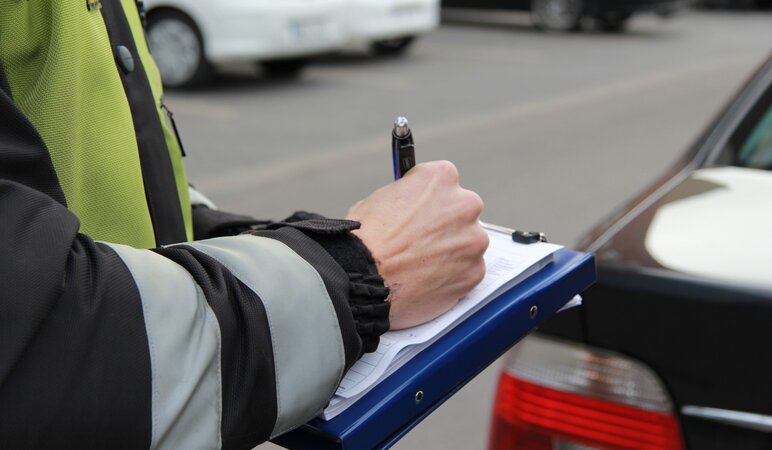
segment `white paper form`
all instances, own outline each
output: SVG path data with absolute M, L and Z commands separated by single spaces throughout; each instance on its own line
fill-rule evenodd
M 449 311 L 428 323 L 402 330 L 388 332 L 381 336 L 379 348 L 374 352 L 363 356 L 345 375 L 336 394 L 328 410 L 340 404 L 343 399 L 355 397 L 365 392 L 387 373 L 394 371 L 422 349 L 430 342 L 437 339 L 448 330 L 501 293 L 542 268 L 551 261 L 551 255 L 562 246 L 547 243 L 521 244 L 513 242 L 510 235 L 487 229 L 490 239 L 490 244 L 485 254 L 486 272 L 484 279 Z

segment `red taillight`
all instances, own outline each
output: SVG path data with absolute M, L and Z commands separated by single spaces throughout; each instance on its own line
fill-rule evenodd
M 516 449 L 533 450 L 607 449 L 683 450 L 680 429 L 664 390 L 659 387 L 659 381 L 651 371 L 625 357 L 540 337 L 531 337 L 519 345 L 521 351 L 516 351 L 500 379 L 491 431 L 490 450 Z
M 508 374 L 503 374 L 500 381 L 495 412 L 495 419 L 491 447 L 495 449 L 514 449 L 553 450 L 553 439 L 555 438 L 605 449 L 645 449 L 649 450 L 680 449 L 680 434 L 677 422 L 672 415 L 645 411 L 640 409 L 546 388 L 520 380 Z

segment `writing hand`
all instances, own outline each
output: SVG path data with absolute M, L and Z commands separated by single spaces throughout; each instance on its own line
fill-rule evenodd
M 417 165 L 399 180 L 378 190 L 352 207 L 346 217 L 361 222 L 362 227 L 354 232 L 371 251 L 381 275 L 392 291 L 389 297 L 391 304 L 391 329 L 406 328 L 429 321 L 453 307 L 459 299 L 481 281 L 485 273 L 483 255 L 488 245 L 488 236 L 477 222 L 484 206 L 481 198 L 474 192 L 460 188 L 458 170 L 451 162 L 437 161 Z

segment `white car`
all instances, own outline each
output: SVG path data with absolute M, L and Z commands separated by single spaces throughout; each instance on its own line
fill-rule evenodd
M 347 42 L 345 8 L 345 0 L 145 0 L 148 43 L 157 62 L 164 84 L 174 87 L 188 87 L 202 84 L 211 77 L 213 66 L 225 63 L 243 61 L 258 61 L 268 74 L 287 76 L 297 74 L 312 57 L 338 49 Z
M 382 54 L 392 54 L 402 52 L 413 42 L 414 38 L 437 28 L 440 21 L 440 0 L 348 0 L 346 5 L 347 31 L 350 42 L 369 44 L 374 52 Z

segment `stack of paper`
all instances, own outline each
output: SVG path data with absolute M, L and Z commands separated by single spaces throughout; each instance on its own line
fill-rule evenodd
M 518 283 L 532 275 L 552 261 L 552 254 L 562 246 L 547 243 L 519 244 L 512 241 L 510 234 L 488 229 L 490 244 L 484 256 L 486 267 L 486 274 L 482 282 L 464 297 L 449 311 L 430 322 L 407 329 L 388 332 L 381 336 L 379 348 L 374 352 L 364 355 L 345 375 L 335 395 L 328 406 L 319 417 L 325 420 L 330 420 L 359 399 L 381 380 L 388 376 L 459 323 L 489 302 Z

